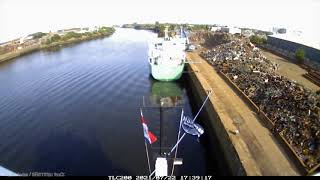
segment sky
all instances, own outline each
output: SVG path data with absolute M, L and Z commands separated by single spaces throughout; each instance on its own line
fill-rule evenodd
M 17 37 L 40 31 L 48 32 L 50 30 L 75 27 L 84 27 L 98 25 L 108 25 L 138 22 L 139 23 L 170 22 L 177 23 L 218 24 L 254 28 L 265 30 L 269 30 L 273 27 L 283 27 L 296 30 L 300 30 L 311 35 L 320 41 L 319 35 L 320 29 L 320 0 L 191 0 L 89 0 L 0 0 L 0 43 Z

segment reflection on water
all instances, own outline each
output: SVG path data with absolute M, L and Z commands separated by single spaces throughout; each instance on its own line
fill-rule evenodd
M 181 80 L 176 82 L 163 82 L 151 80 L 151 93 L 149 97 L 144 99 L 143 106 L 144 116 L 147 121 L 150 131 L 155 134 L 158 139 L 155 143 L 151 144 L 146 143 L 146 147 L 148 150 L 148 154 L 150 154 L 148 161 L 151 167 L 151 171 L 153 171 L 155 163 L 157 157 L 166 157 L 168 161 L 168 171 L 169 175 L 179 175 L 182 168 L 183 169 L 184 164 L 181 166 L 173 166 L 173 160 L 177 158 L 181 158 L 183 163 L 184 156 L 191 156 L 185 154 L 183 149 L 179 146 L 173 153 L 169 154 L 169 153 L 178 140 L 178 136 L 181 136 L 183 132 L 179 135 L 179 126 L 182 113 L 185 104 L 184 99 L 187 99 L 185 95 L 185 89 L 184 85 Z M 192 115 L 190 111 L 187 111 L 190 115 Z M 193 143 L 197 143 L 195 138 Z M 190 166 L 187 163 L 186 166 Z
M 67 46 L 58 45 L 60 46 L 55 46 L 44 49 L 44 51 L 53 52 L 61 50 L 64 46 L 65 47 Z
M 155 36 L 153 33 L 128 29 L 118 29 L 116 33 L 109 38 L 94 40 L 66 47 L 54 52 L 41 51 L 30 54 L 0 65 L 0 165 L 17 172 L 63 172 L 67 175 L 121 175 L 125 174 L 139 175 L 148 173 L 143 134 L 140 119 L 139 109 L 142 105 L 142 97 L 148 97 L 153 93 L 161 95 L 170 93 L 170 98 L 165 101 L 170 105 L 182 106 L 185 112 L 192 115 L 190 103 L 184 83 L 178 83 L 178 88 L 170 87 L 176 85 L 158 85 L 150 79 L 147 58 L 147 42 L 149 38 Z M 177 170 L 180 174 L 206 174 L 205 150 L 201 144 L 195 141 L 193 137 L 188 136 L 182 143 L 178 155 L 184 158 L 184 165 Z M 176 132 L 180 109 L 176 111 L 169 111 L 162 117 L 168 121 L 169 132 L 168 137 Z M 159 110 L 151 109 L 146 112 L 146 118 L 151 121 L 159 121 Z M 177 139 L 168 138 L 169 145 Z M 155 103 L 161 102 L 156 99 Z
M 175 82 L 167 82 L 153 81 L 152 84 L 150 100 L 151 100 L 152 104 L 164 107 L 174 107 L 183 105 L 183 93 L 181 87 Z

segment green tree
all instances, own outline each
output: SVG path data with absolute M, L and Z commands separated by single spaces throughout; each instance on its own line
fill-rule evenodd
M 298 61 L 298 63 L 302 64 L 305 57 L 305 52 L 303 48 L 298 48 L 295 53 L 295 56 Z
M 140 30 L 141 28 L 142 30 L 142 25 L 138 24 L 136 24 L 135 26 L 134 24 L 134 29 Z
M 103 36 L 108 35 L 109 35 L 113 33 L 115 30 L 114 28 L 108 27 L 102 27 L 98 29 L 98 33 L 101 35 L 105 35 Z
M 171 24 L 169 27 L 169 31 L 174 31 L 176 27 L 176 25 L 175 24 Z
M 156 20 L 155 25 L 154 31 L 157 33 L 161 32 L 160 31 L 160 25 L 158 21 L 157 22 Z
M 48 39 L 44 42 L 47 46 L 48 45 L 52 43 L 52 42 L 50 38 Z
M 164 33 L 165 29 L 165 25 L 160 25 L 158 35 L 158 37 L 164 37 L 165 35 L 165 31 Z
M 83 35 L 89 37 L 93 36 L 92 35 L 92 33 L 88 32 L 84 32 Z
M 55 34 L 50 38 L 51 42 L 56 42 L 60 40 L 62 38 L 57 34 Z
M 30 35 L 33 36 L 33 39 L 37 39 L 42 37 L 46 35 L 47 35 L 47 33 L 39 32 L 35 33 Z
M 256 44 L 261 45 L 262 44 L 266 44 L 267 42 L 268 41 L 264 38 L 260 37 L 256 35 L 254 35 L 250 37 L 250 42 Z
M 67 33 L 63 36 L 63 40 L 68 40 L 72 38 L 80 38 L 81 36 L 81 34 L 73 32 L 69 32 Z

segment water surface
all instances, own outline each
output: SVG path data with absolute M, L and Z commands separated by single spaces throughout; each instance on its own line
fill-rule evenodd
M 153 94 L 152 89 L 155 81 L 150 78 L 147 57 L 147 40 L 155 35 L 151 32 L 128 29 L 117 29 L 116 33 L 108 38 L 89 41 L 67 47 L 54 51 L 40 51 L 0 64 L 0 165 L 19 173 L 32 172 L 63 172 L 67 175 L 121 175 L 125 174 L 134 175 L 143 175 L 149 172 L 147 162 L 139 109 L 142 105 L 142 96 L 149 97 Z M 203 175 L 207 173 L 206 151 L 202 144 L 197 141 L 195 137 L 187 136 L 179 147 L 178 156 L 184 157 L 184 165 L 175 169 L 177 174 L 196 174 Z M 192 110 L 183 78 L 180 82 L 175 83 L 183 100 L 182 106 L 186 114 L 192 117 Z M 176 127 L 179 123 L 179 110 L 171 111 L 169 126 Z M 154 120 L 159 114 L 159 110 L 145 110 L 148 117 Z M 161 88 L 161 84 L 156 86 Z

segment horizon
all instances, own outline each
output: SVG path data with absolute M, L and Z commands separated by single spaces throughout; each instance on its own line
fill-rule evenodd
M 275 0 L 259 0 L 261 1 L 247 0 L 238 1 L 234 0 L 226 0 L 222 2 L 211 0 L 187 1 L 177 0 L 173 1 L 165 0 L 160 2 L 151 0 L 138 0 L 134 1 L 124 0 L 111 1 L 87 0 L 70 0 L 66 1 L 58 0 L 30 0 L 26 1 L 20 0 L 1 0 L 0 5 L 0 23 L 2 27 L 0 30 L 0 42 L 4 42 L 36 32 L 46 32 L 75 27 L 83 27 L 105 25 L 118 25 L 137 22 L 138 23 L 154 23 L 158 21 L 161 23 L 216 24 L 241 27 L 242 28 L 250 28 L 269 31 L 274 27 L 286 28 L 288 30 L 300 30 L 310 38 L 315 39 L 320 43 L 320 39 L 319 35 L 320 29 L 320 23 L 317 19 L 320 15 L 320 1 L 314 0 L 283 0 L 279 2 Z M 267 12 L 270 8 L 271 12 Z

